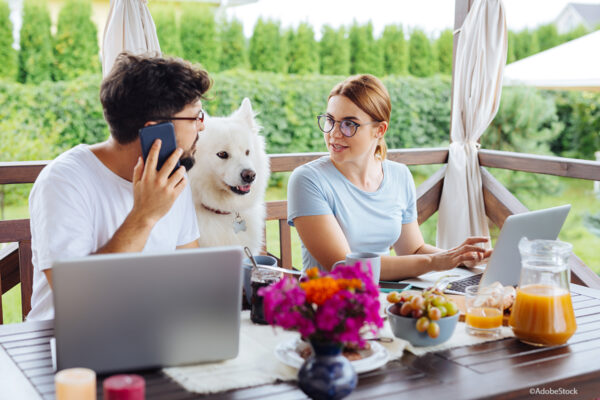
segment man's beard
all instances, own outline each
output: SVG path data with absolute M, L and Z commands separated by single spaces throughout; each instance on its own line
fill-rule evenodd
M 197 136 L 194 142 L 190 148 L 190 149 L 184 152 L 181 157 L 179 161 L 181 165 L 185 167 L 186 171 L 188 171 L 193 167 L 195 163 L 195 159 L 194 154 L 196 149 L 196 145 L 198 141 L 199 137 L 200 136 Z
M 195 162 L 195 158 L 192 156 L 191 155 L 185 156 L 185 153 L 184 156 L 181 157 L 179 161 L 181 165 L 185 167 L 186 171 L 188 171 L 194 166 Z

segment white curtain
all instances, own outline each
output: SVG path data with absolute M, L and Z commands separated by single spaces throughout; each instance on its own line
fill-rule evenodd
M 493 119 L 498 109 L 501 95 L 503 71 L 506 62 L 507 48 L 507 32 L 504 7 L 501 0 L 476 0 L 461 27 L 456 52 L 451 133 L 451 140 L 448 163 L 440 202 L 437 232 L 437 246 L 443 248 L 451 248 L 460 244 L 469 236 L 489 236 L 482 191 L 482 183 L 478 160 L 478 140 Z
M 154 52 L 160 55 L 160 47 L 157 36 L 155 25 L 147 6 L 146 0 L 111 0 L 109 14 L 104 32 L 102 51 L 102 64 L 103 76 L 106 76 L 110 71 L 118 54 L 124 51 L 128 51 L 135 54 L 139 54 L 149 52 Z

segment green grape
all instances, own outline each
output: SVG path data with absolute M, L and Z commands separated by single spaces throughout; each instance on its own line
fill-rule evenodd
M 432 302 L 433 305 L 437 307 L 438 307 L 445 303 L 446 301 L 444 297 L 436 295 Z
M 445 304 L 445 307 L 447 311 L 447 315 L 450 316 L 454 315 L 459 312 L 457 305 L 451 301 L 450 301 Z

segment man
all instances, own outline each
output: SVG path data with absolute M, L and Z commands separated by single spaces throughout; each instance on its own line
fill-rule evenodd
M 196 69 L 182 60 L 132 55 L 123 53 L 117 59 L 111 72 L 101 83 L 100 98 L 111 135 L 107 141 L 90 146 L 79 145 L 61 155 L 44 168 L 34 185 L 29 198 L 34 269 L 32 307 L 27 320 L 53 319 L 54 313 L 51 290 L 52 282 L 52 267 L 53 261 L 103 253 L 159 251 L 198 247 L 199 232 L 190 189 L 187 183 L 186 169 L 192 168 L 198 133 L 204 129 L 201 99 L 212 83 L 206 71 Z M 142 159 L 139 131 L 142 127 L 172 120 L 178 148 L 171 154 L 160 170 L 156 170 L 161 141 L 156 139 L 146 160 Z M 171 174 L 178 160 L 183 165 Z

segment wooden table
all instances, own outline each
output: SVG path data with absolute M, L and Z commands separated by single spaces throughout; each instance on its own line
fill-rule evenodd
M 513 338 L 453 349 L 417 357 L 407 352 L 400 360 L 390 362 L 384 368 L 359 376 L 359 386 L 348 399 L 401 398 L 422 399 L 525 398 L 600 399 L 600 292 L 572 284 L 572 294 L 578 329 L 567 345 L 545 348 L 531 347 Z M 54 388 L 49 343 L 53 333 L 53 321 L 43 321 L 0 326 L 0 399 L 54 399 Z M 292 383 L 281 383 L 231 391 L 209 396 L 200 396 L 184 390 L 158 370 L 137 372 L 145 376 L 147 387 L 147 399 L 190 399 L 195 398 L 230 399 L 305 399 L 304 394 Z M 573 394 L 549 395 L 551 389 Z M 98 378 L 100 389 L 103 377 Z

